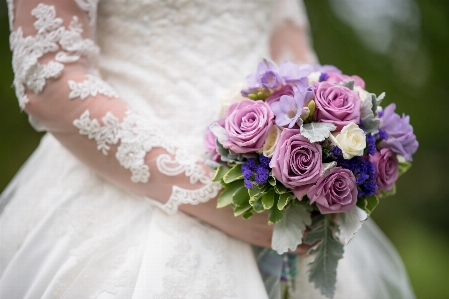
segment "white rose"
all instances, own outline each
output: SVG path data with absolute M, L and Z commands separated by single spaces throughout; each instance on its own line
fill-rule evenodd
M 274 125 L 270 128 L 264 144 L 262 150 L 263 155 L 267 157 L 272 157 L 277 145 L 279 137 L 281 134 L 281 130 L 278 126 Z
M 321 72 L 312 72 L 312 74 L 311 72 L 307 78 L 308 78 L 308 85 L 311 86 L 313 85 L 313 82 L 319 82 L 320 76 L 321 76 Z
M 331 134 L 329 138 L 331 139 L 332 143 L 338 146 L 342 151 L 344 159 L 350 159 L 355 156 L 362 156 L 364 150 L 366 146 L 366 137 L 364 131 L 358 127 L 359 126 L 352 122 L 347 125 L 338 133 Z
M 369 93 L 365 90 L 359 86 L 354 86 L 354 91 L 358 92 L 359 97 L 362 102 L 365 101 Z
M 228 110 L 231 105 L 236 102 L 240 102 L 247 99 L 241 95 L 241 91 L 244 87 L 242 84 L 237 86 L 222 98 L 221 105 L 221 109 L 219 115 L 220 118 L 225 118 Z

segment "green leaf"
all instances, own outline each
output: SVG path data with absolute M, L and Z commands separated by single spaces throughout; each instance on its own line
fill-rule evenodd
M 248 189 L 247 189 L 243 186 L 240 187 L 240 188 L 236 190 L 232 197 L 232 203 L 236 206 L 244 206 L 249 204 L 249 200 L 250 198 L 248 193 Z
M 285 211 L 283 217 L 279 222 L 275 224 L 273 232 L 272 243 L 272 248 L 277 251 L 278 254 L 282 254 L 291 250 L 295 250 L 298 245 L 302 244 L 303 233 L 306 228 L 306 225 L 311 225 L 311 217 L 310 213 L 311 209 L 309 206 L 299 205 L 301 206 L 293 205 Z
M 378 204 L 379 202 L 379 200 L 377 196 L 373 196 L 369 197 L 365 197 L 357 200 L 357 206 L 366 212 L 367 212 L 369 216 Z
M 255 210 L 251 209 L 249 210 L 244 213 L 243 213 L 242 217 L 245 219 L 249 219 L 254 213 L 254 211 Z
M 395 183 L 390 191 L 383 191 L 378 195 L 376 196 L 380 199 L 381 198 L 383 198 L 395 195 L 396 193 L 396 185 Z
M 407 161 L 404 158 L 403 161 L 399 160 L 398 168 L 399 176 L 403 175 L 406 172 L 411 168 L 412 164 L 411 162 Z
M 271 186 L 275 186 L 276 184 L 276 180 L 273 176 L 269 176 L 268 181 L 268 182 Z
M 238 190 L 242 187 L 242 183 L 240 181 L 236 181 L 226 186 L 224 190 L 220 193 L 219 198 L 218 196 L 217 208 L 221 208 L 226 206 L 232 203 L 233 199 L 233 196 L 237 190 Z
M 265 209 L 262 203 L 262 202 L 261 198 L 260 198 L 256 200 L 251 203 L 250 203 L 255 211 L 255 212 L 259 213 L 265 211 Z
M 289 191 L 286 187 L 281 184 L 278 184 L 273 187 L 275 192 L 279 194 L 281 194 L 285 193 Z
M 239 164 L 237 164 L 228 171 L 223 177 L 223 181 L 228 184 L 237 180 L 239 180 L 243 179 L 243 175 L 241 169 L 241 165 Z
M 222 180 L 223 176 L 230 170 L 230 168 L 224 165 L 221 165 L 216 169 L 215 174 L 212 180 L 213 182 L 217 182 L 221 180 Z
M 273 189 L 270 189 L 268 192 L 263 195 L 261 200 L 262 202 L 262 204 L 265 209 L 269 209 L 273 206 L 275 197 L 275 193 Z
M 250 198 L 250 202 L 252 202 L 260 198 L 266 193 L 265 188 L 265 186 L 256 186 L 248 190 Z
M 245 213 L 246 212 L 250 211 L 252 209 L 251 205 L 247 204 L 249 205 L 247 205 L 236 207 L 234 209 L 234 216 L 236 216 L 236 217 L 241 215 Z
M 320 290 L 321 294 L 329 298 L 334 296 L 337 273 L 338 262 L 343 256 L 343 244 L 341 244 L 334 234 L 331 228 L 335 228 L 335 224 L 330 219 L 330 215 L 318 215 L 313 219 L 310 232 L 306 236 L 304 242 L 307 244 L 311 245 L 319 241 L 318 245 L 314 246 L 307 254 L 316 254 L 314 261 L 309 264 L 309 282 L 314 283 L 315 287 Z
M 284 212 L 279 210 L 277 207 L 278 199 L 279 195 L 275 194 L 274 200 L 274 204 L 273 205 L 269 211 L 269 224 L 273 224 L 278 223 L 282 219 Z
M 291 200 L 296 197 L 291 193 L 284 193 L 279 195 L 279 200 L 277 204 L 277 206 L 279 210 L 283 210 L 286 207 L 290 200 Z

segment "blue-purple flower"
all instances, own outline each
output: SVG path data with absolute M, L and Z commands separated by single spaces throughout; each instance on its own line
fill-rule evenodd
M 394 103 L 393 103 L 384 108 L 380 124 L 380 129 L 384 131 L 388 134 L 388 139 L 379 143 L 382 148 L 390 148 L 392 151 L 401 155 L 408 161 L 412 161 L 412 155 L 417 151 L 419 144 L 416 137 L 413 133 L 413 128 L 409 122 L 409 116 L 404 115 L 401 117 L 394 112 L 396 107 Z

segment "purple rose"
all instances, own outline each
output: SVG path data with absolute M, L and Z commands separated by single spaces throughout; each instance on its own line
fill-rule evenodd
M 376 181 L 379 187 L 376 192 L 378 194 L 383 191 L 388 191 L 392 190 L 394 184 L 398 178 L 398 160 L 396 155 L 391 149 L 385 148 L 377 152 L 376 152 L 374 156 L 370 156 L 370 161 L 375 165 L 376 169 L 377 176 Z
M 322 150 L 320 145 L 315 143 L 310 143 L 310 141 L 299 133 L 298 130 L 284 128 L 280 136 L 270 164 L 273 176 L 277 179 L 284 185 L 292 190 L 300 201 L 307 192 L 307 189 L 319 179 L 322 169 Z
M 315 201 L 322 215 L 323 214 L 346 212 L 350 212 L 356 204 L 358 191 L 356 184 L 356 180 L 353 174 L 350 170 L 340 167 L 334 167 L 328 171 L 318 180 L 316 184 L 309 188 L 307 195 L 309 197 L 311 205 Z
M 345 81 L 352 80 L 354 81 L 354 85 L 357 86 L 362 87 L 360 88 L 365 89 L 365 83 L 363 79 L 356 75 L 350 76 L 339 73 L 334 72 L 331 72 L 327 73 L 328 77 L 327 82 L 332 83 L 340 83 Z
M 327 82 L 322 82 L 320 83 L 315 83 L 315 96 L 314 98 L 316 106 L 315 116 L 318 121 L 332 123 L 337 126 L 337 131 L 340 131 L 345 126 L 352 122 L 358 124 L 360 119 L 360 107 L 361 103 L 357 93 L 346 87 L 337 85 Z
M 409 123 L 409 117 L 403 114 L 402 118 L 394 112 L 396 107 L 394 103 L 393 103 L 384 108 L 380 124 L 380 129 L 384 131 L 388 134 L 388 139 L 381 142 L 380 145 L 383 148 L 389 148 L 393 151 L 403 156 L 407 161 L 412 161 L 412 155 L 417 151 L 419 144 L 416 139 L 416 137 L 413 133 L 413 127 Z
M 228 141 L 224 142 L 223 146 L 236 153 L 244 153 L 253 152 L 262 149 L 264 142 L 273 123 L 274 114 L 267 103 L 260 101 L 245 100 L 234 104 L 229 108 L 225 122 L 225 126 L 228 136 Z

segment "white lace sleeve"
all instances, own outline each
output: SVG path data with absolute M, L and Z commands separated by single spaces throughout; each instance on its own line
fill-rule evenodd
M 98 0 L 39 0 L 8 0 L 8 4 L 11 27 L 10 45 L 13 55 L 14 84 L 20 107 L 29 114 L 31 122 L 35 128 L 44 128 L 55 136 L 62 144 L 82 161 L 101 175 L 117 184 L 154 200 L 169 213 L 175 212 L 180 204 L 198 204 L 217 196 L 220 186 L 211 182 L 210 171 L 198 158 L 176 147 L 176 143 L 170 142 L 166 134 L 148 119 L 129 109 L 114 89 L 100 78 L 95 68 L 100 51 L 94 40 L 95 33 L 96 13 Z

